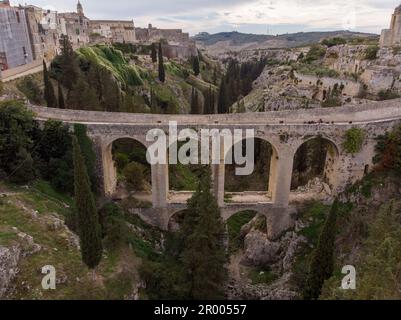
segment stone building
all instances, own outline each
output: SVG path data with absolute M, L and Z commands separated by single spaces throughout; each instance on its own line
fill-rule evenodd
M 163 51 L 164 55 L 169 58 L 173 58 L 186 59 L 193 56 L 197 55 L 197 50 L 195 42 L 191 40 L 188 33 L 184 33 L 181 29 L 161 29 L 155 28 L 150 23 L 147 28 L 135 28 L 136 38 L 136 42 L 143 44 L 149 44 L 158 42 L 162 41 Z
M 77 8 L 77 12 L 72 12 L 62 13 L 58 14 L 59 34 L 68 36 L 68 37 L 74 49 L 87 45 L 90 41 L 90 28 L 89 30 L 90 21 L 84 14 L 83 5 L 78 0 Z
M 42 60 L 44 59 L 48 61 L 52 60 L 57 54 L 59 50 L 59 40 L 58 25 L 57 12 L 43 9 L 32 5 L 29 5 L 24 7 L 28 27 L 29 37 L 31 42 L 33 57 L 34 60 Z
M 399 44 L 401 44 L 401 5 L 395 9 L 393 16 L 392 14 L 390 29 L 386 29 L 382 30 L 380 41 L 380 45 L 381 47 L 392 46 Z
M 191 41 L 188 33 L 183 33 L 181 29 L 159 29 L 152 26 L 153 25 L 149 23 L 148 28 L 136 28 L 136 37 L 138 42 L 145 43 L 149 43 L 158 42 L 161 40 L 165 40 L 171 45 L 182 45 L 187 44 Z
M 115 43 L 133 43 L 136 41 L 134 21 L 102 20 L 90 20 L 90 36 L 99 36 L 104 39 L 108 42 Z
M 33 56 L 26 18 L 23 8 L 10 6 L 9 0 L 0 2 L 0 62 L 1 70 L 5 70 L 27 64 L 33 61 Z

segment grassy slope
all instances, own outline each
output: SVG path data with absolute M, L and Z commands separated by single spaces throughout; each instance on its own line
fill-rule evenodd
M 338 214 L 334 274 L 332 278 L 326 282 L 320 299 L 401 299 L 400 289 L 401 285 L 401 227 L 401 204 L 398 193 L 399 183 L 393 174 L 384 175 L 376 174 L 367 177 L 349 188 L 343 199 L 350 199 L 342 203 Z M 293 269 L 294 274 L 292 280 L 301 292 L 304 287 L 311 258 L 324 222 L 330 208 L 318 202 L 313 202 L 305 206 L 301 213 L 300 220 L 309 224 L 298 232 L 307 238 L 307 243 L 299 249 Z M 341 274 L 341 268 L 346 265 L 353 265 L 357 272 L 357 289 L 345 291 L 340 289 L 342 279 L 345 275 Z
M 395 173 L 390 173 L 386 175 L 378 174 L 369 176 L 348 191 L 350 195 L 355 196 L 359 199 L 359 203 L 339 217 L 338 228 L 338 233 L 336 241 L 335 266 L 333 277 L 327 281 L 323 289 L 321 299 L 353 299 L 360 300 L 401 299 L 401 216 L 400 183 Z M 339 289 L 342 280 L 345 275 L 341 274 L 341 268 L 346 265 L 352 265 L 357 269 L 356 290 L 343 290 Z
M 68 210 L 61 201 L 68 203 L 72 201 L 63 195 L 59 195 L 50 189 L 45 183 L 41 182 L 32 188 L 26 188 L 7 186 L 1 183 L 0 187 L 1 193 L 8 192 L 7 196 L 1 198 L 0 213 L 0 245 L 11 246 L 19 239 L 12 227 L 17 227 L 19 231 L 27 234 L 33 237 L 35 243 L 43 248 L 38 252 L 21 259 L 19 265 L 20 271 L 13 282 L 15 288 L 7 298 L 16 299 L 122 299 L 133 291 L 133 286 L 139 281 L 136 269 L 140 262 L 134 251 L 125 246 L 111 253 L 105 251 L 102 261 L 97 270 L 96 282 L 92 282 L 92 274 L 82 262 L 79 250 L 72 243 L 73 235 L 63 226 L 54 230 L 51 226 L 52 216 L 62 217 Z M 46 291 L 41 288 L 41 283 L 43 276 L 40 271 L 44 265 L 54 265 L 57 273 L 57 279 L 63 280 L 54 291 Z M 32 211 L 37 211 L 37 218 L 32 216 Z

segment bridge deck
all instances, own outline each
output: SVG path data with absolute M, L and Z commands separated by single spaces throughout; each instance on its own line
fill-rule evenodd
M 76 123 L 97 124 L 143 125 L 150 125 L 161 126 L 166 125 L 171 121 L 177 121 L 179 125 L 202 125 L 209 126 L 226 124 L 231 125 L 239 124 L 243 125 L 250 124 L 270 124 L 274 125 L 287 124 L 317 124 L 322 122 L 329 124 L 349 124 L 351 121 L 355 123 L 365 123 L 389 121 L 401 118 L 401 99 L 395 99 L 393 100 L 378 102 L 371 102 L 359 105 L 352 105 L 334 108 L 303 109 L 297 110 L 255 113 L 237 114 L 203 115 L 175 115 L 137 114 L 97 112 L 78 110 L 58 109 L 32 106 L 31 108 L 35 113 L 38 120 L 54 119 L 66 122 Z

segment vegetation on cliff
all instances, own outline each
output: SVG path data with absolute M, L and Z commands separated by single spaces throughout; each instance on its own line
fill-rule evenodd
M 226 279 L 226 272 L 224 268 L 226 259 L 222 238 L 224 231 L 217 202 L 210 191 L 210 170 L 204 170 L 196 191 L 188 203 L 188 209 L 183 213 L 181 227 L 177 233 L 171 234 L 167 240 L 166 247 L 163 253 L 143 265 L 141 273 L 147 284 L 147 294 L 152 299 L 224 299 L 224 286 Z
M 102 255 L 101 230 L 100 229 L 98 213 L 95 204 L 95 200 L 91 190 L 91 186 L 85 162 L 84 156 L 82 155 L 80 146 L 77 138 L 74 135 L 73 140 L 73 151 L 74 173 L 74 200 L 76 211 L 76 224 L 80 240 L 82 259 L 89 269 L 95 269 L 100 262 Z

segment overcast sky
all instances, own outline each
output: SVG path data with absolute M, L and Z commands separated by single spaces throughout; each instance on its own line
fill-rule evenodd
M 400 4 L 401 0 L 81 0 L 86 16 L 92 19 L 133 19 L 136 26 L 147 26 L 148 22 L 158 27 L 169 28 L 181 28 L 188 32 L 192 35 L 202 31 L 213 33 L 223 31 L 234 31 L 264 34 L 278 34 L 290 32 L 346 29 L 356 31 L 379 33 L 381 29 L 389 27 L 391 15 L 395 7 Z M 12 4 L 26 3 L 48 8 L 55 9 L 60 12 L 67 11 L 75 11 L 77 0 L 13 0 Z

